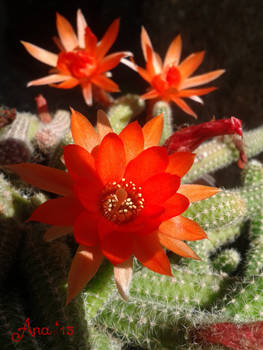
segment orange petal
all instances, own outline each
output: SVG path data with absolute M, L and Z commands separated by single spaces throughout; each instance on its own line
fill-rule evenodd
M 77 11 L 77 29 L 78 45 L 80 48 L 84 48 L 85 46 L 85 28 L 87 27 L 87 23 L 84 16 L 83 15 L 82 11 L 79 8 Z
M 152 77 L 148 72 L 148 71 L 138 66 L 136 66 L 136 69 L 135 69 L 143 79 L 150 83 L 151 83 Z M 144 93 L 143 97 L 145 95 Z M 154 91 L 156 90 L 151 90 Z
M 75 179 L 74 192 L 77 197 L 82 204 L 84 208 L 86 208 L 89 212 L 94 213 L 94 216 L 99 210 L 99 201 L 103 187 L 103 186 L 100 180 L 96 175 L 91 172 L 85 174 L 85 178 L 77 179 Z
M 118 92 L 120 91 L 118 86 L 115 82 L 103 75 L 94 75 L 96 76 L 92 77 L 91 82 L 93 83 L 99 87 L 107 91 L 112 92 Z
M 151 90 L 150 90 L 144 94 L 140 96 L 141 98 L 145 100 L 149 99 L 153 99 L 157 98 L 160 94 L 156 91 L 158 90 L 153 89 Z
M 209 93 L 217 89 L 217 88 L 212 86 L 212 87 L 197 89 L 195 89 L 181 90 L 178 95 L 180 97 L 189 97 L 197 95 L 198 96 L 204 95 Z
M 76 219 L 74 223 L 74 237 L 77 243 L 86 247 L 89 246 L 97 246 L 99 242 L 98 241 L 98 232 L 97 228 L 98 224 L 98 220 L 96 216 L 92 213 L 90 213 L 86 211 L 82 211 L 78 217 Z
M 159 72 L 158 68 L 154 63 L 154 52 L 152 48 L 147 45 L 146 48 L 147 58 L 146 65 L 146 69 L 151 76 L 154 76 L 155 74 L 159 74 Z
M 144 147 L 145 149 L 150 147 L 159 145 L 163 129 L 163 116 L 162 114 L 160 115 L 155 117 L 150 120 L 146 123 L 142 129 L 144 137 Z
M 151 75 L 147 70 L 140 67 L 136 65 L 133 59 L 133 57 L 128 58 L 130 59 L 122 58 L 120 62 L 124 64 L 133 70 L 139 73 L 143 79 L 144 79 L 148 82 L 151 83 L 151 81 L 154 76 L 155 75 Z
M 46 231 L 43 237 L 43 240 L 49 242 L 68 234 L 73 232 L 73 227 L 71 226 L 52 226 Z
M 69 175 L 64 171 L 49 167 L 37 164 L 29 163 L 19 163 L 21 164 L 10 165 L 4 166 L 7 168 L 17 173 L 22 179 L 24 181 L 35 187 L 37 187 L 43 190 L 61 195 L 70 195 L 72 192 L 72 181 Z
M 78 40 L 74 31 L 71 25 L 66 18 L 61 15 L 57 12 L 56 21 L 57 29 L 59 37 L 66 51 L 71 51 L 75 48 L 78 47 Z
M 76 179 L 80 178 L 84 178 L 90 175 L 87 175 L 91 173 L 95 175 L 95 164 L 93 156 L 85 149 L 78 145 L 72 144 L 70 144 L 64 147 L 64 156 L 65 164 L 69 172 L 70 176 L 71 176 Z
M 142 130 L 140 126 L 137 121 L 136 121 L 129 124 L 123 129 L 119 135 L 119 136 L 123 142 L 126 156 L 126 161 L 127 163 L 134 158 L 143 150 L 144 146 L 144 139 Z
M 163 213 L 161 217 L 163 221 L 167 220 L 171 218 L 181 214 L 188 208 L 190 203 L 189 202 L 188 198 L 182 195 L 183 194 L 176 193 L 169 199 L 164 203 L 165 212 Z
M 98 62 L 102 57 L 104 57 L 115 41 L 117 37 L 119 29 L 120 20 L 119 18 L 115 20 L 114 20 L 112 24 L 109 27 L 98 45 L 96 54 Z
M 140 187 L 146 180 L 155 175 L 164 172 L 167 166 L 168 161 L 168 157 L 166 149 L 162 147 L 155 146 L 147 149 L 142 152 L 135 158 L 129 162 L 126 168 L 125 175 L 124 174 L 125 179 L 133 182 Z
M 183 177 L 189 170 L 194 162 L 195 154 L 190 152 L 176 152 L 169 156 L 169 162 L 166 171 L 168 173 L 174 174 L 180 177 Z
M 151 49 L 152 48 L 152 44 L 148 34 L 145 28 L 142 25 L 141 34 L 141 45 L 143 53 L 145 60 L 146 62 L 147 60 L 147 47 L 148 45 Z
M 187 79 L 181 82 L 180 89 L 184 89 L 193 87 L 205 84 L 210 82 L 222 75 L 225 71 L 224 69 L 221 69 L 213 71 L 207 73 L 195 76 Z
M 169 260 L 167 256 L 161 246 L 157 235 L 154 231 L 153 233 L 144 235 L 140 235 L 136 234 L 134 241 L 134 254 L 139 261 L 145 266 L 151 270 L 158 273 L 170 276 L 172 276 L 170 264 Z
M 49 84 L 53 87 L 61 89 L 69 89 L 73 88 L 79 84 L 79 81 L 78 80 L 74 78 L 69 78 L 71 79 L 68 79 L 61 83 L 55 84 Z
M 162 222 L 160 226 L 159 225 L 159 230 L 162 234 L 178 240 L 189 240 L 191 241 L 200 240 L 208 237 L 206 234 L 201 227 L 201 226 L 194 221 L 182 216 L 177 216 L 167 221 Z
M 27 221 L 37 221 L 52 225 L 59 226 L 72 226 L 76 218 L 83 209 L 81 205 L 77 199 L 72 196 L 64 197 L 52 199 L 47 201 L 36 208 L 30 217 Z
M 148 199 L 151 205 L 158 204 L 162 205 L 163 201 L 164 202 L 174 195 L 178 189 L 180 185 L 180 179 L 177 175 L 173 175 L 165 173 L 159 173 L 154 176 L 150 177 L 142 186 L 143 190 L 143 194 L 146 200 Z
M 203 51 L 200 52 L 191 54 L 181 62 L 181 63 L 178 67 L 180 71 L 181 75 L 181 79 L 183 80 L 189 77 L 199 66 L 202 62 L 204 57 L 205 52 Z
M 98 69 L 98 73 L 103 73 L 110 70 L 115 67 L 120 63 L 121 57 L 122 59 L 125 55 L 125 53 L 121 52 L 116 52 L 118 53 L 111 54 L 107 56 L 102 60 Z
M 86 117 L 85 117 L 80 113 L 76 111 L 71 108 L 72 115 L 71 122 L 71 130 L 74 142 L 76 144 L 84 148 L 88 151 L 91 152 L 94 147 L 99 143 L 99 138 L 95 130 L 91 124 Z
M 85 29 L 85 51 L 93 55 L 96 49 L 97 43 L 97 37 L 95 35 L 88 26 Z
M 53 74 L 48 76 L 47 76 L 31 81 L 27 83 L 27 87 L 33 86 L 50 84 L 62 82 L 66 81 L 70 79 L 71 79 L 71 77 L 58 74 Z
M 203 98 L 202 100 L 199 96 L 193 96 L 189 97 L 189 98 L 198 103 L 203 104 L 204 104 Z
M 33 57 L 42 62 L 53 67 L 56 67 L 58 56 L 59 55 L 50 52 L 37 46 L 27 42 L 23 41 L 21 41 L 21 42 L 26 49 Z
M 111 261 L 113 265 L 117 265 L 122 263 L 130 257 L 132 253 L 132 241 L 133 233 L 127 232 L 124 227 L 124 231 L 113 231 L 115 225 L 108 220 L 103 217 L 99 222 L 99 227 L 100 247 L 104 256 Z
M 138 66 L 135 63 L 133 57 L 129 57 L 129 59 L 123 58 L 121 59 L 121 63 L 125 64 L 127 66 L 133 70 L 137 72 L 138 70 L 137 71 Z
M 91 106 L 92 104 L 92 86 L 89 82 L 88 84 L 82 84 L 82 94 L 85 101 L 88 106 Z
M 158 74 L 162 72 L 162 60 L 159 54 L 155 52 L 154 51 L 153 59 L 153 63 L 155 68 L 155 72 Z
M 176 37 L 172 42 L 169 47 L 166 54 L 164 62 L 164 66 L 171 65 L 169 64 L 177 65 L 179 65 L 178 64 L 180 60 L 182 48 L 182 42 L 180 34 L 176 36 Z
M 214 195 L 220 191 L 220 189 L 219 188 L 201 185 L 195 184 L 192 184 L 188 185 L 181 185 L 178 191 L 178 193 L 182 194 L 188 198 L 191 203 L 194 202 L 202 200 L 210 197 Z
M 68 280 L 68 284 L 67 299 L 66 304 L 68 304 L 85 286 L 92 278 L 96 273 L 102 261 L 103 257 L 98 247 L 89 247 L 79 246 L 79 247 L 74 257 L 69 273 Z
M 193 110 L 188 106 L 184 100 L 176 96 L 176 97 L 171 96 L 172 101 L 176 103 L 184 112 L 191 115 L 195 118 L 197 119 L 197 116 Z
M 113 132 L 110 122 L 106 114 L 103 110 L 98 110 L 97 115 L 97 132 L 99 136 L 100 141 L 109 133 Z
M 101 179 L 104 184 L 115 181 L 118 182 L 122 178 L 126 162 L 124 147 L 122 142 L 120 138 L 115 133 L 111 133 L 106 135 L 100 144 L 96 158 L 96 167 Z
M 172 238 L 159 232 L 159 234 L 158 234 L 160 242 L 163 246 L 177 254 L 184 257 L 189 257 L 197 260 L 201 260 L 200 259 L 190 247 L 186 245 L 183 241 Z
M 120 264 L 116 266 L 114 266 L 114 276 L 116 285 L 120 295 L 125 301 L 128 301 L 128 298 L 131 280 L 132 280 L 133 268 L 133 259 L 131 256 L 129 259 Z

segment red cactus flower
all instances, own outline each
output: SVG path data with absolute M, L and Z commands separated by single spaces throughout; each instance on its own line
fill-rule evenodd
M 7 167 L 15 171 L 27 182 L 44 190 L 58 194 L 63 197 L 49 200 L 35 209 L 29 220 L 38 221 L 53 225 L 47 232 L 45 237 L 51 239 L 67 233 L 73 229 L 75 239 L 80 245 L 73 260 L 68 279 L 68 302 L 76 296 L 97 271 L 104 256 L 113 263 L 116 283 L 120 293 L 126 300 L 132 273 L 133 255 L 146 267 L 160 274 L 171 275 L 170 264 L 162 246 L 182 256 L 198 259 L 197 255 L 183 241 L 204 239 L 207 235 L 197 223 L 180 215 L 187 209 L 189 203 L 209 197 L 218 192 L 217 188 L 195 185 L 180 185 L 180 179 L 190 168 L 194 159 L 194 154 L 187 152 L 177 152 L 169 157 L 166 148 L 158 146 L 162 130 L 162 116 L 155 117 L 142 128 L 136 121 L 130 124 L 118 135 L 113 133 L 106 116 L 101 110 L 98 114 L 97 132 L 82 114 L 72 111 L 71 130 L 75 144 L 64 146 L 64 158 L 68 173 L 40 165 L 26 163 Z
M 145 69 L 138 66 L 132 61 L 124 59 L 121 61 L 126 64 L 131 68 L 138 72 L 140 76 L 150 84 L 150 90 L 141 96 L 143 99 L 160 99 L 166 101 L 171 101 L 175 103 L 185 112 L 196 118 L 197 117 L 193 110 L 187 105 L 183 98 L 190 98 L 198 102 L 203 103 L 202 99 L 198 96 L 204 95 L 216 89 L 215 87 L 195 88 L 196 86 L 203 85 L 217 78 L 225 72 L 225 70 L 221 69 L 192 77 L 192 75 L 202 62 L 204 57 L 204 51 L 191 54 L 180 63 L 182 44 L 181 36 L 179 35 L 173 40 L 168 49 L 163 63 L 158 54 L 154 50 L 150 39 L 145 29 L 142 27 L 141 36 L 141 44 L 143 53 L 146 63 L 146 67 Z
M 70 23 L 61 15 L 57 13 L 57 21 L 56 21 L 59 38 L 56 38 L 56 42 L 61 52 L 58 54 L 54 54 L 39 47 L 24 41 L 22 43 L 28 52 L 35 58 L 53 68 L 50 75 L 29 82 L 26 86 L 41 85 L 49 84 L 54 87 L 64 89 L 69 89 L 79 85 L 81 86 L 84 99 L 88 105 L 92 105 L 92 90 L 95 88 L 96 95 L 102 95 L 106 103 L 110 100 L 105 91 L 118 92 L 120 87 L 107 76 L 107 72 L 118 65 L 121 58 L 130 54 L 126 52 L 118 52 L 105 56 L 115 41 L 119 30 L 119 19 L 116 19 L 110 26 L 99 43 L 97 38 L 88 26 L 81 10 L 77 10 L 77 36 Z

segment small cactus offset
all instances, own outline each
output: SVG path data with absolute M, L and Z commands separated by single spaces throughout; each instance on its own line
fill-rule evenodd
M 173 40 L 163 61 L 155 50 L 146 29 L 142 28 L 141 41 L 146 68 L 139 67 L 130 51 L 107 54 L 118 34 L 119 18 L 114 21 L 100 41 L 87 25 L 82 10 L 77 10 L 77 35 L 67 19 L 57 13 L 58 37 L 54 39 L 60 51 L 57 55 L 23 40 L 22 45 L 35 58 L 52 67 L 51 74 L 28 83 L 29 86 L 46 84 L 68 90 L 79 85 L 85 102 L 89 107 L 95 101 L 108 109 L 98 111 L 96 127 L 76 109 L 50 111 L 43 95 L 36 96 L 36 115 L 0 107 L 0 348 L 14 350 L 213 350 L 263 350 L 263 164 L 252 158 L 263 152 L 263 126 L 243 133 L 241 120 L 235 117 L 218 119 L 174 130 L 177 108 L 196 118 L 196 114 L 185 101 L 186 97 L 202 104 L 201 96 L 213 91 L 215 87 L 196 88 L 217 78 L 225 72 L 221 69 L 191 77 L 203 59 L 203 52 L 194 53 L 180 63 L 182 43 L 180 34 Z M 109 94 L 120 91 L 110 72 L 120 62 L 142 76 L 149 86 L 143 95 L 128 93 L 115 99 Z M 233 163 L 239 168 L 241 185 L 233 184 L 225 189 L 203 183 L 219 170 Z

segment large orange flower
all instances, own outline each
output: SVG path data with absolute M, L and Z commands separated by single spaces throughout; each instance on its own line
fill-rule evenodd
M 107 72 L 119 64 L 121 58 L 130 54 L 126 52 L 118 52 L 105 56 L 115 41 L 119 30 L 119 19 L 115 20 L 108 29 L 99 43 L 98 40 L 87 24 L 81 10 L 77 10 L 77 36 L 70 23 L 62 16 L 58 13 L 56 22 L 59 38 L 56 38 L 56 42 L 61 51 L 59 54 L 54 54 L 39 47 L 24 41 L 22 43 L 26 49 L 33 57 L 46 64 L 53 67 L 51 74 L 42 78 L 28 82 L 27 86 L 51 84 L 54 88 L 69 89 L 81 84 L 83 96 L 88 105 L 92 105 L 92 88 L 96 87 L 95 92 L 107 101 L 108 97 L 105 91 L 112 92 L 118 92 L 119 88 L 117 84 L 107 77 Z
M 204 57 L 204 51 L 191 54 L 180 63 L 182 44 L 181 36 L 179 35 L 173 40 L 168 49 L 163 63 L 158 54 L 154 50 L 150 39 L 144 27 L 142 27 L 141 36 L 141 44 L 144 57 L 146 61 L 146 69 L 140 67 L 133 62 L 123 58 L 121 61 L 139 73 L 142 78 L 148 82 L 151 86 L 148 92 L 140 96 L 145 99 L 153 99 L 157 98 L 166 101 L 172 101 L 178 105 L 183 111 L 195 117 L 197 117 L 193 110 L 189 107 L 183 99 L 185 97 L 190 98 L 198 102 L 203 103 L 202 99 L 198 96 L 204 95 L 216 89 L 214 86 L 198 89 L 194 87 L 208 83 L 217 78 L 225 72 L 225 70 L 221 69 L 209 72 L 204 74 L 190 77 L 202 62 Z
M 29 220 L 38 221 L 53 225 L 44 236 L 49 240 L 70 232 L 73 226 L 75 240 L 80 245 L 73 260 L 68 279 L 68 295 L 67 302 L 74 298 L 94 275 L 105 257 L 113 263 L 115 279 L 119 292 L 126 299 L 132 274 L 133 255 L 145 266 L 160 274 L 171 275 L 170 264 L 162 246 L 182 256 L 198 259 L 197 255 L 185 244 L 183 240 L 199 240 L 205 238 L 206 234 L 198 224 L 180 215 L 187 209 L 189 203 L 206 198 L 218 192 L 218 188 L 196 185 L 180 185 L 180 179 L 190 168 L 194 159 L 194 154 L 187 152 L 178 152 L 169 156 L 165 148 L 158 146 L 162 130 L 162 115 L 154 118 L 141 128 L 137 122 L 130 123 L 119 135 L 112 132 L 110 125 L 104 113 L 100 111 L 98 115 L 97 132 L 83 115 L 73 110 L 71 128 L 75 144 L 65 146 L 64 155 L 67 172 L 35 164 L 25 163 L 6 167 L 15 171 L 27 182 L 44 190 L 56 193 L 62 197 L 49 200 L 35 209 Z

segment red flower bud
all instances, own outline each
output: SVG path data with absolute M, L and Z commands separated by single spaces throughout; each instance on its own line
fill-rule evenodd
M 167 149 L 169 154 L 180 151 L 187 151 L 191 152 L 195 149 L 202 143 L 208 139 L 217 136 L 235 134 L 242 136 L 242 121 L 234 117 L 232 117 L 214 121 L 214 120 L 196 125 L 184 128 L 176 132 L 165 142 L 165 146 Z
M 43 95 L 39 94 L 39 95 L 35 97 L 36 106 L 37 112 L 37 114 L 40 120 L 44 123 L 49 123 L 51 120 L 52 119 L 48 109 L 48 105 L 46 100 Z

